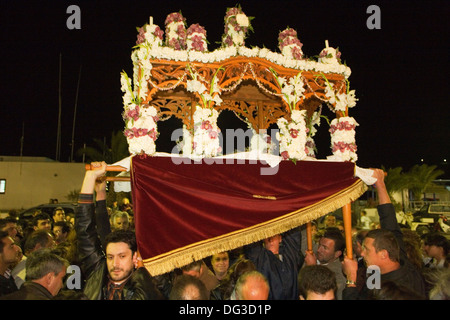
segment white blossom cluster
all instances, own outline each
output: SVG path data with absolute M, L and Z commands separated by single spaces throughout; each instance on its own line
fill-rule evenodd
M 184 156 L 210 157 L 214 157 L 221 154 L 222 150 L 219 137 L 220 131 L 217 125 L 218 112 L 214 109 L 197 106 L 194 115 L 194 130 L 193 134 L 183 126 L 183 139 L 178 143 L 179 148 Z
M 315 111 L 312 116 L 308 127 L 308 133 L 306 143 L 307 155 L 310 157 L 315 158 L 315 142 L 313 138 L 316 134 L 317 130 L 316 126 L 320 126 L 320 111 Z
M 253 129 L 252 128 L 253 135 L 250 141 L 250 151 L 254 152 L 258 154 L 273 154 L 273 151 L 274 153 L 276 147 L 275 143 L 271 140 L 271 136 L 266 133 L 258 133 Z
M 155 142 L 158 135 L 156 120 L 157 120 L 157 110 L 153 106 L 143 107 L 136 106 L 136 110 L 130 110 L 128 117 L 126 114 L 126 127 L 124 133 L 127 139 L 129 146 L 129 152 L 134 155 L 143 153 L 149 155 L 153 155 L 156 151 L 156 147 Z M 134 117 L 133 115 L 133 111 L 135 111 Z
M 236 56 L 255 57 L 262 58 L 284 67 L 299 70 L 341 74 L 348 78 L 351 74 L 351 69 L 344 65 L 336 63 L 334 64 L 326 64 L 311 60 L 305 60 L 291 59 L 280 53 L 274 52 L 266 48 L 260 48 L 256 47 L 252 48 L 230 46 L 232 47 L 219 48 L 210 52 L 205 52 L 182 50 L 178 50 L 168 47 L 164 47 L 152 46 L 149 51 L 149 57 L 153 59 L 161 59 L 179 61 L 195 61 L 205 63 L 210 63 L 219 62 Z
M 307 130 L 305 119 L 306 114 L 306 110 L 293 110 L 291 113 L 291 122 L 283 118 L 278 119 L 277 123 L 279 130 L 276 135 L 276 137 L 279 141 L 280 145 L 280 153 L 283 159 L 291 159 L 302 160 L 306 158 L 308 152 L 305 147 L 307 138 Z
M 294 77 L 287 79 L 283 77 L 276 77 L 278 83 L 281 89 L 282 98 L 289 106 L 291 110 L 295 109 L 296 104 L 298 103 L 303 96 L 305 90 L 304 83 L 303 79 L 300 72 Z
M 355 95 L 355 90 L 350 90 L 347 95 L 345 92 L 341 93 L 336 93 L 334 87 L 335 86 L 331 83 L 327 83 L 329 84 L 325 87 L 325 94 L 328 99 L 328 103 L 334 105 L 334 110 L 339 111 L 346 112 L 347 108 L 353 108 L 358 100 Z
M 349 161 L 356 162 L 358 158 L 356 153 L 357 149 L 355 137 L 355 128 L 359 125 L 353 117 L 341 117 L 339 118 L 333 119 L 330 125 L 331 141 L 332 156 L 327 157 L 328 160 L 339 161 Z

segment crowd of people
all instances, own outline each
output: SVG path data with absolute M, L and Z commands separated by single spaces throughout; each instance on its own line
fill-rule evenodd
M 421 237 L 413 231 L 399 226 L 394 209 L 386 189 L 383 170 L 374 169 L 375 186 L 378 194 L 379 225 L 374 227 L 363 213 L 360 223 L 352 229 L 353 257 L 347 257 L 343 225 L 333 214 L 327 215 L 322 222 L 312 220 L 313 248 L 306 248 L 306 227 L 301 226 L 284 233 L 230 251 L 220 252 L 162 275 L 152 276 L 144 266 L 138 253 L 135 235 L 132 204 L 127 198 L 118 206 L 111 208 L 106 205 L 107 193 L 105 177 L 106 167 L 105 162 L 95 162 L 85 175 L 81 189 L 75 219 L 69 219 L 62 208 L 56 208 L 51 216 L 41 212 L 36 213 L 29 225 L 22 225 L 14 215 L 0 220 L 0 300 L 38 300 L 65 299 L 88 300 L 429 300 L 445 300 L 450 298 L 449 240 L 442 234 L 432 232 Z M 70 265 L 79 265 L 81 272 L 81 288 L 66 287 L 67 270 Z

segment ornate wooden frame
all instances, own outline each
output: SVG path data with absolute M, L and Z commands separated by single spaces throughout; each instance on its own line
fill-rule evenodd
M 219 105 L 214 105 L 215 109 L 219 111 L 225 109 L 234 111 L 238 116 L 246 119 L 257 132 L 261 129 L 265 130 L 272 124 L 282 117 L 290 120 L 290 107 L 282 98 L 282 93 L 275 74 L 286 79 L 297 76 L 301 72 L 305 85 L 305 91 L 302 98 L 296 103 L 295 108 L 301 110 L 306 110 L 309 118 L 321 104 L 328 101 L 325 92 L 327 81 L 335 86 L 338 94 L 347 89 L 344 75 L 332 73 L 325 74 L 311 70 L 307 71 L 281 66 L 259 57 L 251 57 L 237 56 L 219 62 L 205 63 L 194 61 L 179 61 L 159 59 L 152 59 L 151 77 L 148 82 L 149 91 L 143 104 L 152 104 L 159 112 L 160 120 L 165 120 L 172 116 L 179 118 L 188 129 L 193 129 L 193 115 L 196 105 L 203 105 L 199 94 L 187 91 L 187 81 L 192 79 L 192 69 L 206 86 L 208 90 L 214 76 L 218 79 L 218 85 L 221 89 L 220 97 L 224 101 Z

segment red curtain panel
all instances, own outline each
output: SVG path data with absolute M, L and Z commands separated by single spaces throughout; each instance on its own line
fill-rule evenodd
M 267 163 L 258 161 L 218 160 L 204 159 L 198 162 L 185 158 L 133 156 L 131 168 L 131 180 L 138 247 L 145 265 L 152 275 L 164 273 L 215 253 L 233 249 L 284 232 L 329 213 L 358 198 L 368 188 L 362 181 L 354 176 L 355 164 L 351 162 L 305 161 L 281 161 L 273 174 L 261 174 L 270 168 Z

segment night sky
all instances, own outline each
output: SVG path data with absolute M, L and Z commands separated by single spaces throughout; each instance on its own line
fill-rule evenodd
M 124 69 L 131 77 L 132 71 L 131 53 L 137 37 L 136 29 L 149 21 L 149 16 L 153 16 L 153 22 L 163 28 L 166 16 L 171 13 L 181 11 L 188 25 L 199 23 L 206 28 L 210 51 L 216 49 L 223 33 L 223 20 L 227 8 L 237 5 L 237 1 L 60 1 L 0 1 L 0 61 L 1 65 L 0 106 L 0 155 L 20 156 L 22 131 L 24 127 L 23 155 L 55 158 L 58 114 L 58 79 L 60 54 L 62 58 L 62 110 L 61 161 L 70 160 L 74 110 L 79 70 L 81 74 L 75 126 L 75 151 L 85 144 L 93 146 L 93 138 L 109 140 L 113 131 L 123 130 L 120 72 Z M 256 46 L 278 51 L 277 34 L 288 26 L 297 30 L 304 54 L 309 57 L 319 54 L 328 39 L 331 47 L 339 47 L 343 59 L 352 70 L 349 82 L 359 101 L 350 113 L 360 125 L 355 131 L 360 167 L 408 167 L 421 163 L 441 165 L 445 159 L 450 162 L 450 115 L 448 102 L 449 84 L 449 27 L 450 1 L 246 1 L 239 2 L 247 15 L 255 17 L 252 23 L 254 30 L 246 40 L 246 47 Z M 65 24 L 70 15 L 66 11 L 70 4 L 78 5 L 81 10 L 81 30 L 69 30 Z M 378 5 L 381 10 L 381 29 L 370 30 L 365 26 L 370 14 L 365 11 L 370 4 Z M 325 141 L 319 152 L 320 159 L 330 155 L 328 125 L 323 120 L 317 139 Z

